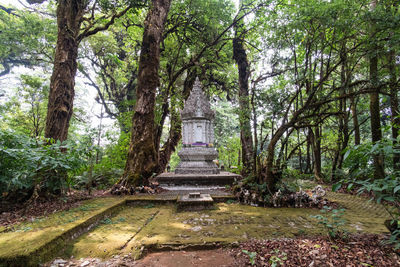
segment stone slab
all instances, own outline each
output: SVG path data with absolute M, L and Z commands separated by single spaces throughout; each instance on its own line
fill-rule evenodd
M 169 172 L 167 173 L 163 173 L 154 178 L 157 182 L 161 185 L 221 185 L 219 186 L 232 185 L 236 181 L 240 180 L 242 178 L 240 175 L 227 172 L 222 172 L 218 174 L 177 174 Z
M 210 194 L 202 194 L 197 198 L 191 198 L 189 193 L 185 195 L 179 196 L 177 200 L 177 207 L 178 211 L 197 211 L 207 209 L 212 209 L 213 207 L 214 201 Z

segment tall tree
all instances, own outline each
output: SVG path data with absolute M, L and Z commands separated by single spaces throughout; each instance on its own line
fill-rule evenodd
M 77 70 L 77 66 L 78 48 L 81 41 L 85 38 L 107 29 L 114 23 L 115 19 L 121 17 L 133 6 L 130 4 L 117 14 L 114 10 L 112 15 L 108 16 L 105 24 L 98 25 L 95 13 L 97 1 L 89 8 L 90 1 L 82 0 L 59 0 L 57 6 L 57 23 L 58 31 L 53 70 L 50 83 L 50 89 L 46 122 L 45 137 L 63 141 L 67 139 L 69 125 L 73 110 L 73 103 L 75 92 L 75 78 Z
M 370 116 L 371 134 L 372 142 L 374 143 L 378 142 L 382 139 L 382 135 L 380 119 L 380 109 L 379 94 L 380 90 L 378 76 L 378 48 L 376 43 L 377 41 L 375 37 L 376 33 L 376 27 L 375 22 L 371 22 L 371 42 L 372 40 L 371 49 L 369 55 L 369 68 L 370 82 L 373 90 L 370 94 Z M 384 161 L 382 153 L 377 153 L 373 156 L 374 172 L 374 177 L 377 179 L 381 179 L 385 177 L 384 170 Z M 371 11 L 376 10 L 377 0 L 371 0 Z
M 249 86 L 250 68 L 244 44 L 244 26 L 242 21 L 240 21 L 234 26 L 235 36 L 233 40 L 233 56 L 238 66 L 239 82 L 239 108 L 240 136 L 242 148 L 243 175 L 248 175 L 254 171 L 253 142 L 251 128 L 251 113 L 249 93 Z
M 148 178 L 152 175 L 158 163 L 158 154 L 155 147 L 154 114 L 156 91 L 160 84 L 159 74 L 160 54 L 160 45 L 163 36 L 165 23 L 169 11 L 171 0 L 153 0 L 145 21 L 143 37 L 139 62 L 138 80 L 136 92 L 137 101 L 134 114 L 132 120 L 133 125 L 130 145 L 124 173 L 118 184 L 124 186 L 132 185 L 135 186 L 141 184 L 146 183 Z

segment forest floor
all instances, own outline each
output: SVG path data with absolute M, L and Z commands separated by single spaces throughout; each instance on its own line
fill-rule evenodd
M 318 209 L 282 208 L 265 208 L 223 203 L 216 204 L 216 210 L 196 212 L 176 212 L 173 205 L 138 205 L 124 207 L 111 217 L 103 220 L 97 227 L 69 243 L 56 259 L 43 266 L 142 266 L 249 266 L 299 266 L 400 266 L 400 259 L 390 247 L 382 245 L 382 241 L 388 237 L 388 233 L 382 223 L 387 217 L 386 211 L 381 207 L 358 196 L 330 192 L 326 198 L 347 209 L 344 218 L 347 222 L 346 227 L 349 232 L 349 239 L 332 241 L 327 236 L 327 231 L 310 216 L 320 214 Z M 93 211 L 105 203 L 119 200 L 99 191 L 90 196 L 80 193 L 71 194 L 66 200 L 60 202 L 44 203 L 28 209 L 14 207 L 16 215 L 9 211 L 0 214 L 0 224 L 9 228 L 7 235 L 30 233 L 34 234 L 36 228 L 45 231 L 55 220 L 66 226 L 77 221 L 80 216 Z M 103 198 L 99 204 L 87 204 L 87 198 L 96 198 L 92 202 L 99 198 Z M 135 260 L 139 255 L 144 256 L 141 260 Z M 70 215 L 67 210 L 75 210 Z M 56 219 L 57 214 L 62 214 L 60 218 Z M 46 218 L 52 218 L 48 223 Z

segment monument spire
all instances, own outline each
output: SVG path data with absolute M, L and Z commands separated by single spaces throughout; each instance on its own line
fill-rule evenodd
M 193 118 L 202 118 L 207 119 L 211 121 L 214 120 L 215 112 L 211 108 L 210 104 L 207 98 L 202 89 L 202 85 L 198 78 L 196 78 L 193 88 L 189 97 L 186 101 L 184 107 L 183 111 L 181 113 L 182 120 Z

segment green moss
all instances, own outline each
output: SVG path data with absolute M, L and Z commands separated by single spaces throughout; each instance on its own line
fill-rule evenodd
M 351 231 L 360 231 L 379 234 L 382 233 L 387 233 L 388 231 L 384 225 L 384 221 L 389 218 L 389 215 L 382 205 L 379 205 L 363 197 L 353 195 L 329 192 L 327 196 L 328 199 L 339 204 L 341 206 L 346 209 L 346 211 L 343 217 L 345 219 L 348 221 L 346 228 Z
M 152 207 L 124 208 L 106 223 L 100 224 L 92 231 L 83 235 L 79 238 L 68 245 L 68 248 L 63 255 L 73 255 L 77 258 L 86 257 L 91 257 L 106 258 L 119 253 L 129 240 L 133 239 L 137 232 L 139 232 L 149 219 L 156 214 L 159 208 L 160 207 Z
M 104 198 L 85 202 L 79 207 L 66 212 L 60 212 L 52 214 L 47 217 L 41 218 L 33 222 L 20 224 L 14 227 L 13 231 L 9 232 L 4 232 L 0 234 L 0 265 L 6 263 L 14 266 L 23 265 L 34 265 L 41 261 L 53 256 L 55 251 L 59 250 L 60 246 L 63 242 L 93 224 L 106 213 L 126 202 L 124 199 L 112 198 Z M 70 218 L 75 219 L 69 222 Z

